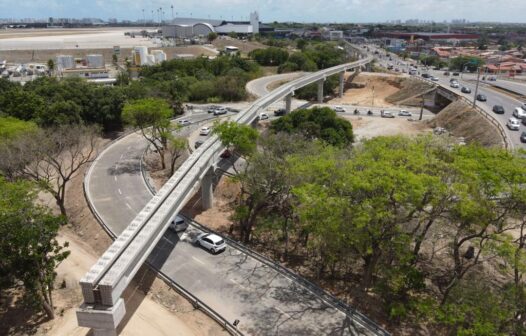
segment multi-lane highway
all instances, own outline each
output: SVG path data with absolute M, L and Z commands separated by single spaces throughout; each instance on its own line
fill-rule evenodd
M 148 258 L 148 261 L 170 279 L 217 312 L 228 321 L 240 320 L 238 329 L 248 335 L 372 335 L 361 323 L 359 319 L 351 318 L 339 308 L 334 307 L 334 302 L 320 296 L 297 282 L 278 267 L 271 267 L 230 244 L 224 253 L 213 255 L 198 247 L 194 243 L 196 236 L 202 232 L 198 227 L 192 226 L 182 233 L 176 233 L 168 230 Z M 141 157 L 148 144 L 137 134 L 131 134 L 115 142 L 102 153 L 93 164 L 86 177 L 86 189 L 88 198 L 96 212 L 109 230 L 118 235 L 125 229 L 151 198 L 152 194 L 144 182 L 141 171 Z M 263 95 L 270 82 L 285 79 L 281 76 L 273 79 L 260 80 L 254 87 Z M 197 123 L 210 117 L 206 112 L 198 113 L 183 117 L 191 122 Z M 185 130 L 187 135 L 199 126 L 191 126 Z
M 520 134 L 526 130 L 526 126 L 521 123 L 520 131 L 511 131 L 506 126 L 506 121 L 510 118 L 515 107 L 521 106 L 523 102 L 502 92 L 492 89 L 492 87 L 481 82 L 479 86 L 478 93 L 487 96 L 487 102 L 476 101 L 477 105 L 493 115 L 502 125 L 509 137 L 515 148 L 526 148 L 526 144 L 520 142 Z M 472 75 L 452 76 L 448 76 L 444 75 L 444 71 L 432 70 L 424 70 L 422 66 L 418 70 L 420 75 L 423 73 L 428 73 L 440 79 L 436 83 L 444 86 L 455 92 L 459 95 L 464 96 L 472 102 L 475 96 L 476 82 L 476 77 Z M 389 64 L 393 64 L 394 67 L 398 67 L 407 71 L 408 67 L 408 63 L 395 56 L 391 56 L 392 60 L 385 57 L 378 58 L 379 64 L 385 67 Z M 494 105 L 499 105 L 503 106 L 505 110 L 505 114 L 494 114 L 492 111 Z M 460 88 L 454 88 L 450 87 L 450 78 L 455 78 L 460 84 Z M 471 89 L 471 93 L 461 93 L 462 85 Z M 381 54 L 385 55 L 385 51 L 378 49 Z M 371 51 L 377 49 L 370 47 Z

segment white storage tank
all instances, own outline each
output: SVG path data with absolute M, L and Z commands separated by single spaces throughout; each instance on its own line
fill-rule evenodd
M 135 65 L 139 65 L 140 66 L 148 64 L 148 48 L 145 46 L 138 46 L 133 48 L 133 58 Z
M 164 61 L 166 61 L 167 57 L 165 52 L 161 50 L 152 50 L 152 52 L 151 52 L 154 57 L 155 61 L 155 64 L 159 64 L 163 62 Z
M 104 68 L 105 66 L 104 59 L 102 55 L 100 54 L 92 54 L 86 56 L 86 62 L 88 67 L 91 68 Z
M 74 69 L 75 67 L 75 61 L 72 55 L 58 55 L 56 58 L 56 65 L 57 69 L 61 70 L 62 69 Z

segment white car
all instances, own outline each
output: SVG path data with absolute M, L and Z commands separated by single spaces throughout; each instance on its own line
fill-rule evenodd
M 176 216 L 175 219 L 172 220 L 169 226 L 170 229 L 176 232 L 184 231 L 188 226 L 188 224 L 182 217 L 178 216 Z
M 180 120 L 178 121 L 179 125 L 184 126 L 190 125 L 191 124 L 190 121 L 189 121 L 185 119 L 186 120 Z
M 206 126 L 204 127 L 202 127 L 199 134 L 203 136 L 206 136 L 210 134 L 211 130 L 211 128 Z
M 269 115 L 266 113 L 262 113 L 259 115 L 259 119 L 262 120 L 264 120 L 269 119 Z
M 340 113 L 345 113 L 346 111 L 343 107 L 339 106 L 334 106 L 333 109 L 335 112 Z
M 213 115 L 220 115 L 227 114 L 228 110 L 226 108 L 222 107 L 219 107 L 214 110 Z
M 518 131 L 520 127 L 520 121 L 518 119 L 511 117 L 513 118 L 509 118 L 507 124 L 506 123 L 507 127 L 511 130 L 515 130 Z
M 411 117 L 412 115 L 412 113 L 406 110 L 399 110 L 401 111 L 397 114 L 400 116 L 406 116 Z
M 460 86 L 458 82 L 451 82 L 450 85 L 450 87 L 455 88 L 459 88 Z
M 219 236 L 215 234 L 206 233 L 202 233 L 197 237 L 196 244 L 202 247 L 215 254 L 226 249 L 226 245 L 223 239 Z
M 389 111 L 381 111 L 381 117 L 384 118 L 395 118 L 395 116 Z
M 513 116 L 520 119 L 526 118 L 526 111 L 524 110 L 520 107 L 516 107 L 513 112 Z

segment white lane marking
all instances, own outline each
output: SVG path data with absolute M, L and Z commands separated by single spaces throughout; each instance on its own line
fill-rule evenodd
M 117 181 L 117 176 L 114 176 L 114 180 Z
M 194 256 L 192 256 L 192 259 L 204 265 L 205 265 L 205 262 L 202 261 Z
M 133 210 L 131 206 L 127 203 L 126 202 L 126 206 L 131 210 Z
M 122 192 L 119 187 L 118 191 L 120 195 L 121 194 L 122 196 Z
M 169 243 L 169 244 L 174 245 L 174 243 L 170 240 L 167 238 L 163 236 L 163 238 L 161 238 Z

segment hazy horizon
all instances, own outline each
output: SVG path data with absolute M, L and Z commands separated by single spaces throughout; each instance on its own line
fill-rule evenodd
M 0 0 L 2 11 L 0 17 L 18 19 L 28 18 L 45 19 L 49 17 L 117 19 L 122 20 L 159 20 L 157 8 L 163 8 L 165 20 L 172 18 L 172 5 L 174 6 L 173 13 L 176 17 L 214 18 L 229 20 L 247 20 L 250 12 L 257 10 L 261 21 L 266 22 L 278 21 L 313 22 L 327 23 L 334 22 L 347 22 L 366 23 L 413 19 L 440 22 L 456 19 L 465 19 L 471 22 L 487 22 L 520 23 L 525 22 L 523 14 L 526 10 L 526 0 L 509 0 L 504 4 L 490 0 L 424 0 L 334 0 L 330 2 L 319 0 L 291 0 L 286 2 L 275 0 L 210 0 L 205 2 L 190 0 L 183 2 L 164 0 L 151 1 L 141 0 L 134 1 L 124 0 Z

